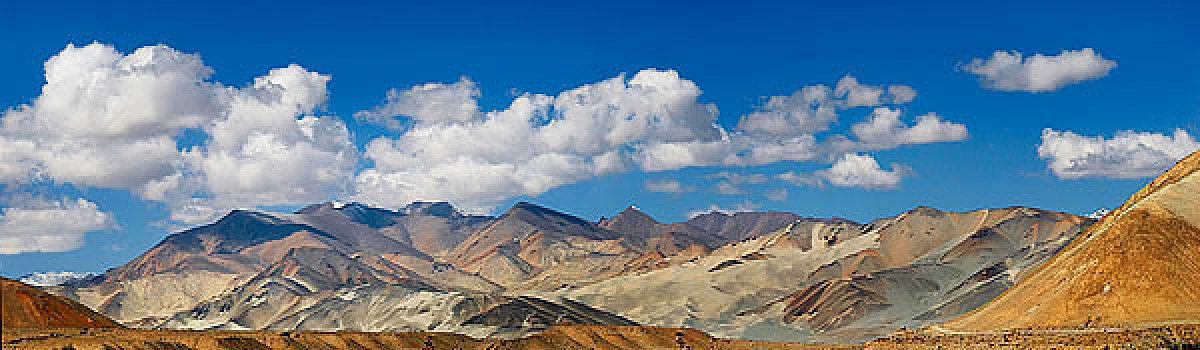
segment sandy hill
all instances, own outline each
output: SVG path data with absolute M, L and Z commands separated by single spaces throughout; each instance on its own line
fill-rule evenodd
M 1184 159 L 1132 196 L 1129 200 L 1083 233 L 1045 265 L 992 302 L 940 327 L 955 331 L 984 331 L 1021 328 L 1094 328 L 1104 326 L 1126 327 L 1156 323 L 1200 321 L 1200 151 Z
M 6 328 L 36 328 L 59 327 L 98 328 L 120 327 L 117 323 L 106 317 L 97 313 L 78 303 L 67 298 L 51 295 L 36 288 L 14 280 L 0 278 L 0 322 Z

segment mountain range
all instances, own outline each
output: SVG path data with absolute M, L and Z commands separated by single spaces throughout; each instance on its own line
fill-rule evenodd
M 661 223 L 632 206 L 597 223 L 529 203 L 518 203 L 498 217 L 463 215 L 446 203 L 414 203 L 397 211 L 338 201 L 313 205 L 291 213 L 238 210 L 211 224 L 173 234 L 136 259 L 103 274 L 39 288 L 3 279 L 5 334 L 36 348 L 37 341 L 59 342 L 63 335 L 10 330 L 25 327 L 124 327 L 162 329 L 317 331 L 407 331 L 366 336 L 375 348 L 437 339 L 451 347 L 549 347 L 630 346 L 706 344 L 713 346 L 794 347 L 783 343 L 719 343 L 711 337 L 832 343 L 866 342 L 863 347 L 953 347 L 996 343 L 1071 346 L 1080 344 L 1155 347 L 1200 341 L 1200 195 L 1200 155 L 1185 158 L 1118 207 L 1097 219 L 1020 206 L 951 213 L 924 206 L 866 223 L 834 218 L 807 218 L 785 213 L 709 213 L 681 223 Z M 285 333 L 229 333 L 275 343 L 294 337 Z M 208 342 L 189 333 L 154 333 L 151 338 Z M 312 343 L 329 345 L 348 341 L 353 333 L 312 333 L 341 335 Z M 115 341 L 87 330 L 80 334 L 108 346 Z M 132 339 L 152 334 L 102 331 Z M 450 333 L 510 342 L 442 336 Z
M 863 340 L 953 317 L 991 300 L 1082 232 L 1094 220 L 1069 214 L 1019 207 L 950 212 L 924 207 L 864 224 L 837 218 L 808 218 L 781 212 L 706 213 L 680 223 L 662 223 L 632 206 L 597 223 L 530 203 L 518 203 L 497 217 L 464 215 L 447 203 L 421 201 L 393 211 L 355 203 L 330 202 L 311 205 L 290 214 L 237 209 L 210 224 L 172 234 L 142 255 L 99 276 L 46 289 L 76 300 L 130 327 L 178 329 L 410 331 L 454 332 L 481 337 L 515 337 L 533 334 L 555 324 L 640 325 L 695 328 L 723 337 L 776 340 Z

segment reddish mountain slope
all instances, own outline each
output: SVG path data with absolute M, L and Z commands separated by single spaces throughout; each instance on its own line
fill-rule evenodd
M 110 319 L 99 314 L 76 302 L 69 299 L 49 294 L 36 288 L 14 280 L 0 278 L 0 322 L 6 328 L 37 328 L 60 327 L 95 328 L 120 328 L 118 324 Z

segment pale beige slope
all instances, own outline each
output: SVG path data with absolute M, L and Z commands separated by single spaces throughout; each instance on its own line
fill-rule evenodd
M 1200 152 L 1191 155 L 1138 192 L 1127 202 L 1084 233 L 1045 265 L 995 300 L 971 313 L 940 326 L 952 331 L 984 331 L 1015 328 L 1125 326 L 1150 323 L 1200 320 L 1200 171 Z
M 924 207 L 865 225 L 839 220 L 798 220 L 782 231 L 726 245 L 689 263 L 613 278 L 561 293 L 643 324 L 662 326 L 691 326 L 722 336 L 780 340 L 843 339 L 859 340 L 884 335 L 897 329 L 939 321 L 974 308 L 1004 291 L 1022 270 L 1048 258 L 1090 223 L 1087 219 L 1072 215 L 1019 207 L 959 212 L 946 212 Z
M 84 287 L 68 286 L 45 287 L 48 292 L 73 299 L 123 324 L 143 319 L 165 317 L 191 308 L 198 303 L 226 292 L 244 282 L 249 276 L 230 273 L 222 273 L 207 271 L 199 271 L 187 273 L 167 272 L 129 280 Z
M 727 245 L 709 254 L 681 264 L 637 274 L 620 276 L 562 293 L 590 305 L 625 316 L 638 323 L 667 326 L 691 326 L 729 335 L 722 328 L 741 328 L 745 325 L 726 324 L 741 311 L 753 308 L 780 297 L 805 283 L 804 277 L 821 266 L 866 249 L 878 248 L 877 233 L 864 234 L 863 225 L 852 223 L 801 222 L 779 232 Z M 809 241 L 811 237 L 841 237 L 814 249 L 802 249 L 795 241 Z M 740 330 L 729 333 L 741 334 Z

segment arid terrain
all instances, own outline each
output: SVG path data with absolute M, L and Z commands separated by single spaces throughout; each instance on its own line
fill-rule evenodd
M 663 224 L 632 207 L 598 224 L 523 202 L 498 218 L 465 216 L 443 203 L 415 204 L 401 213 L 339 202 L 316 205 L 292 214 L 235 211 L 216 223 L 173 235 L 136 260 L 96 277 L 42 290 L 11 280 L 3 280 L 4 348 L 185 348 L 210 349 L 309 348 L 861 348 L 992 347 L 1164 348 L 1200 344 L 1200 193 L 1199 152 L 1183 160 L 1098 221 L 1068 214 L 1019 207 L 951 213 L 923 207 L 864 225 L 847 220 L 789 217 L 782 213 L 705 214 L 687 223 Z M 417 245 L 418 237 L 434 235 L 424 230 L 459 232 L 458 239 Z

